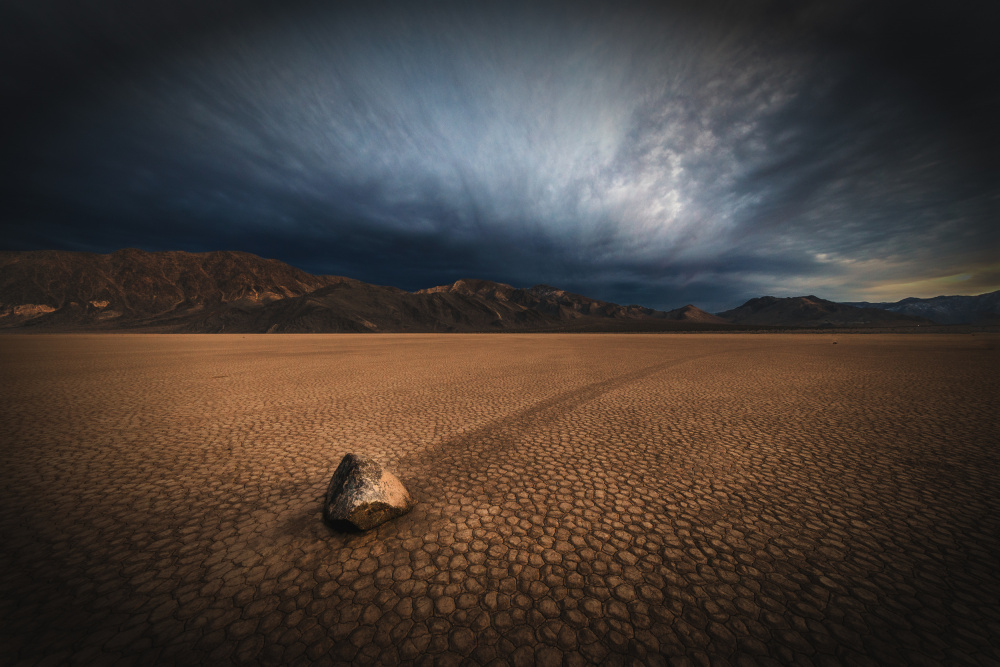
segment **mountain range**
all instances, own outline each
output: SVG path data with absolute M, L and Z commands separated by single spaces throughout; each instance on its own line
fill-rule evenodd
M 453 284 L 412 292 L 338 276 L 315 276 L 275 260 L 240 252 L 147 252 L 128 248 L 108 255 L 62 251 L 0 252 L 0 327 L 36 330 L 81 331 L 122 330 L 195 332 L 403 332 L 695 330 L 731 325 L 692 306 L 667 312 L 636 306 L 621 306 L 542 285 L 525 289 L 483 280 L 460 280 Z
M 860 302 L 852 302 L 845 304 L 856 307 L 880 309 L 895 313 L 925 318 L 940 324 L 961 324 L 1000 325 L 1000 290 L 975 296 L 956 295 L 950 296 L 939 296 L 931 298 L 908 298 L 895 302 L 880 303 Z
M 809 294 L 809 296 L 783 298 L 768 296 L 751 299 L 737 308 L 722 312 L 717 315 L 727 321 L 749 325 L 826 328 L 837 327 L 882 327 L 928 325 L 935 323 L 925 318 L 898 314 L 879 309 L 857 307 L 829 301 Z
M 500 331 L 676 331 L 725 330 L 770 327 L 900 327 L 934 324 L 930 318 L 881 307 L 894 304 L 837 304 L 814 296 L 782 298 L 762 297 L 715 315 L 691 305 L 668 311 L 606 302 L 545 285 L 523 288 L 475 278 L 412 292 L 338 276 L 310 274 L 276 260 L 234 251 L 191 253 L 178 251 L 158 252 L 125 249 L 107 255 L 65 251 L 0 251 L 0 329 L 47 331 L 265 332 L 477 332 Z

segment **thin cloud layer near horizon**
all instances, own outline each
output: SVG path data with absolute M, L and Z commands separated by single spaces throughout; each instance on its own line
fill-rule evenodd
M 546 283 L 607 300 L 669 309 L 689 302 L 717 312 L 759 295 L 815 295 L 839 301 L 880 301 L 1000 290 L 998 83 L 995 5 L 977 2 L 960 7 L 888 2 L 833 2 L 585 3 L 273 3 L 221 0 L 134 5 L 114 0 L 29 2 L 18 0 L 0 10 L 6 148 L 1 158 L 5 249 L 51 248 L 108 252 L 125 246 L 153 250 L 245 250 L 306 269 L 414 290 L 473 276 L 523 286 Z

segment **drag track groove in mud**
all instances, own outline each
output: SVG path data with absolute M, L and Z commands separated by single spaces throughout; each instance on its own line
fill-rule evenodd
M 479 466 L 495 453 L 514 444 L 533 428 L 556 415 L 572 410 L 612 390 L 626 386 L 643 378 L 656 374 L 681 363 L 689 363 L 708 355 L 656 364 L 616 377 L 577 388 L 544 400 L 519 413 L 498 422 L 486 424 L 438 446 L 435 451 L 424 451 L 399 463 L 400 467 L 418 469 L 421 459 L 430 459 L 429 467 L 448 465 L 452 474 L 461 474 L 465 468 L 460 464 Z
M 5 336 L 0 341 L 0 646 L 13 664 L 553 664 L 995 664 L 1000 662 L 1000 462 L 1000 355 L 997 336 L 791 335 Z M 413 512 L 364 534 L 338 534 L 322 524 L 320 498 L 341 457 L 349 452 L 374 456 L 399 476 L 419 502 Z

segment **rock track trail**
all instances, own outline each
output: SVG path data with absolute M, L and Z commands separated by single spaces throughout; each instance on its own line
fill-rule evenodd
M 0 338 L 0 642 L 10 664 L 543 664 L 995 664 L 1000 662 L 1000 448 L 1000 341 L 994 335 L 731 335 L 7 336 Z M 402 479 L 418 503 L 413 512 L 363 535 L 334 533 L 320 522 L 320 499 L 342 455 L 351 451 L 375 456 Z

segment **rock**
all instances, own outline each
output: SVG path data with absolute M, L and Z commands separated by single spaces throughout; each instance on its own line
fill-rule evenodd
M 323 514 L 324 521 L 332 527 L 342 530 L 367 530 L 409 512 L 415 504 L 404 486 L 396 476 L 382 468 L 379 463 L 368 457 L 347 454 L 341 461 L 330 482 L 324 499 Z

